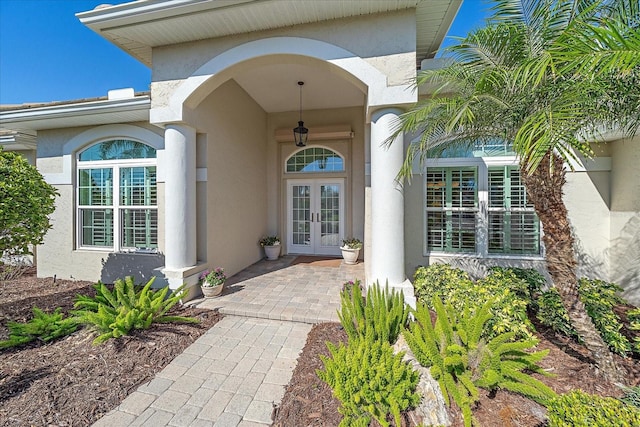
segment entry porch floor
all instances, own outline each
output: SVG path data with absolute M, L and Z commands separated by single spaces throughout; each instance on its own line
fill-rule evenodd
M 217 309 L 223 314 L 308 323 L 316 323 L 332 321 L 338 321 L 337 312 L 340 306 L 340 291 L 344 282 L 357 279 L 364 280 L 364 265 L 361 261 L 355 265 L 345 265 L 342 259 L 288 255 L 273 261 L 261 260 L 227 279 L 222 293 L 219 297 L 192 301 L 196 306 L 209 309 Z

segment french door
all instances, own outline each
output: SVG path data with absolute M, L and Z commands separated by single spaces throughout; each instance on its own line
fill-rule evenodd
M 287 245 L 289 253 L 327 255 L 340 255 L 340 248 L 344 234 L 344 179 L 310 179 L 306 180 L 289 180 L 287 184 Z

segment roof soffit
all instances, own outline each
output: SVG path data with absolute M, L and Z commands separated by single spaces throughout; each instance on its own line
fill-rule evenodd
M 444 37 L 463 0 L 338 0 L 329 1 L 299 0 L 294 2 L 287 0 L 146 0 L 103 8 L 77 14 L 81 22 L 100 35 L 118 46 L 148 66 L 152 66 L 152 48 L 156 47 L 250 32 L 266 30 L 356 16 L 384 13 L 415 8 L 418 32 L 417 37 L 418 64 L 423 59 L 432 56 Z

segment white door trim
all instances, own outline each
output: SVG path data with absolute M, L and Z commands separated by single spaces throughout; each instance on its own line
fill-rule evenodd
M 335 255 L 340 255 L 340 250 L 339 248 L 344 237 L 345 221 L 345 178 L 314 178 L 312 179 L 293 179 L 287 180 L 287 203 L 286 238 L 288 252 L 294 254 Z M 323 245 L 322 238 L 321 197 L 321 187 L 324 185 L 337 185 L 339 186 L 339 231 L 336 236 L 332 239 L 335 245 Z M 293 190 L 294 186 L 302 186 L 304 185 L 309 186 L 309 192 L 310 204 L 308 212 L 305 218 L 308 222 L 309 226 L 309 239 L 307 244 L 294 244 L 293 239 Z

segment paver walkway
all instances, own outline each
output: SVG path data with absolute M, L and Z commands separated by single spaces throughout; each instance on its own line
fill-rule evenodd
M 339 290 L 345 281 L 363 277 L 363 265 L 325 267 L 312 264 L 291 265 L 295 257 L 284 257 L 274 262 L 261 261 L 229 279 L 222 297 L 198 302 L 198 306 L 218 309 L 227 315 L 166 366 L 154 379 L 140 387 L 111 412 L 93 425 L 99 427 L 130 426 L 190 426 L 251 427 L 271 425 L 271 415 L 274 406 L 280 403 L 313 322 L 337 320 L 336 311 L 339 305 Z

